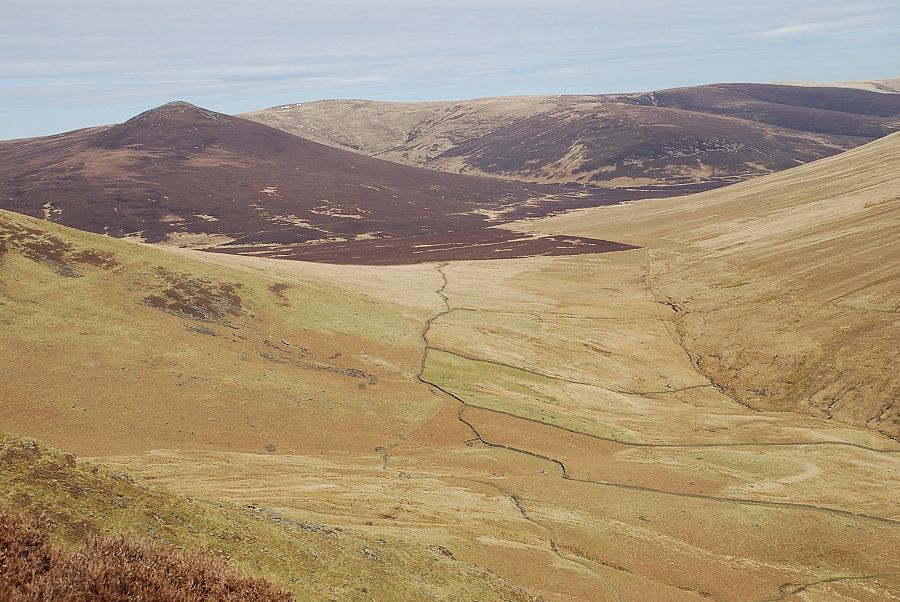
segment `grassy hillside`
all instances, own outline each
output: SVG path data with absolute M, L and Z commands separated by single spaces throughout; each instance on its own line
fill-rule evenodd
M 634 203 L 614 208 L 583 211 L 537 223 L 523 224 L 521 228 L 595 236 L 613 233 L 622 241 L 647 247 L 648 277 L 658 296 L 676 311 L 678 333 L 699 369 L 740 401 L 756 408 L 806 413 L 876 429 L 895 437 L 900 436 L 900 414 L 896 405 L 900 390 L 895 368 L 900 362 L 900 331 L 897 320 L 900 274 L 900 137 L 894 135 L 838 156 L 724 189 L 679 199 Z
M 193 256 L 79 232 L 2 211 L 0 215 L 0 318 L 3 328 L 0 351 L 4 392 L 0 404 L 5 429 L 35 436 L 74 452 L 133 451 L 162 447 L 264 452 L 269 445 L 280 451 L 311 451 L 327 447 L 369 452 L 435 411 L 437 402 L 418 390 L 413 376 L 419 363 L 420 327 L 430 313 L 429 300 L 389 299 L 372 293 L 356 293 L 351 269 L 347 284 L 330 284 L 328 270 L 319 269 L 320 277 L 283 270 L 259 271 L 213 264 Z M 404 282 L 420 273 L 414 268 L 383 268 L 357 274 L 371 289 L 379 279 Z M 335 423 L 357 428 L 358 436 L 335 441 Z

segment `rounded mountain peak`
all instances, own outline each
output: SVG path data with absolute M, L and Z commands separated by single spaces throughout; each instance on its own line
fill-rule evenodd
M 125 124 L 162 118 L 190 119 L 199 118 L 210 120 L 214 120 L 225 116 L 225 115 L 200 107 L 185 101 L 175 100 L 164 104 L 139 114 L 125 122 Z

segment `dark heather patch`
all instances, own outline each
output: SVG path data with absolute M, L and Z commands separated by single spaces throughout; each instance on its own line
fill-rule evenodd
M 75 276 L 74 265 L 85 264 L 106 269 L 110 269 L 119 265 L 113 253 L 92 248 L 77 250 L 73 244 L 51 234 L 34 228 L 8 223 L 0 223 L 0 257 L 14 250 L 19 250 L 23 256 L 34 261 L 45 263 L 55 268 L 60 275 Z
M 72 258 L 76 263 L 87 264 L 107 269 L 115 268 L 119 265 L 114 255 L 110 252 L 93 249 L 87 249 L 74 254 Z
M 234 247 L 207 250 L 211 252 L 225 252 L 238 254 L 249 253 L 258 256 L 339 264 L 382 265 L 411 264 L 436 261 L 506 259 L 544 255 L 548 256 L 575 255 L 629 250 L 639 248 L 631 245 L 605 240 L 571 236 L 534 236 L 497 228 L 485 228 L 476 230 L 448 232 L 399 238 L 343 242 L 262 249 L 258 247 Z
M 166 286 L 162 291 L 145 297 L 144 302 L 150 306 L 178 316 L 205 322 L 219 322 L 226 318 L 240 316 L 243 310 L 241 298 L 237 292 L 243 286 L 238 283 L 219 283 L 207 278 L 196 278 L 189 275 L 178 273 L 160 267 L 155 270 Z
M 285 291 L 291 288 L 291 285 L 284 283 L 277 282 L 272 284 L 268 289 L 272 293 L 281 300 L 280 305 L 287 306 L 289 305 L 287 297 L 284 294 Z

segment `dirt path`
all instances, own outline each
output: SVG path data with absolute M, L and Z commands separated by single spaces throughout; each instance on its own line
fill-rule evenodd
M 887 577 L 896 577 L 899 573 L 883 573 L 879 574 L 856 576 L 846 576 L 827 578 L 808 582 L 802 584 L 794 582 L 785 583 L 780 586 L 776 595 L 764 599 L 760 602 L 777 602 L 787 599 L 787 597 L 795 595 L 817 585 L 845 582 L 848 581 L 862 581 Z

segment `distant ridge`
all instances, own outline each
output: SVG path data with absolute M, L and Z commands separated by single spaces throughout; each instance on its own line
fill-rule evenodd
M 786 85 L 800 86 L 821 87 L 831 87 L 850 88 L 875 92 L 893 94 L 900 93 L 900 77 L 896 78 L 889 78 L 870 80 L 863 80 L 840 82 L 830 82 L 826 83 L 818 82 L 782 82 Z
M 280 106 L 245 114 L 249 118 L 313 140 L 401 163 L 447 171 L 534 182 L 574 183 L 602 186 L 721 185 L 789 168 L 849 149 L 900 129 L 900 96 L 838 87 L 809 87 L 738 83 L 710 85 L 626 94 L 506 97 L 439 103 L 391 103 L 350 100 L 336 100 Z

